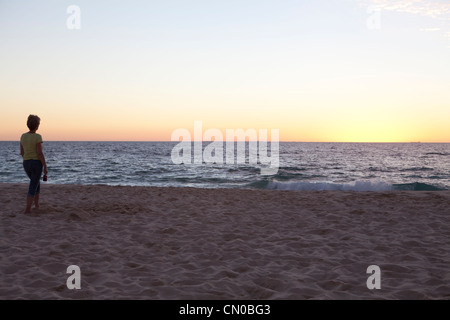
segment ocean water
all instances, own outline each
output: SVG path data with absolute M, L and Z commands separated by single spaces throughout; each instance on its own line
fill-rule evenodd
M 49 141 L 44 143 L 44 152 L 49 168 L 48 183 L 59 184 L 103 184 L 112 185 L 217 188 L 241 188 L 297 190 L 349 190 L 372 191 L 407 190 L 450 190 L 450 144 L 400 143 L 311 143 L 281 142 L 279 146 L 279 167 L 277 173 L 272 175 L 261 175 L 261 164 L 248 164 L 248 143 L 246 144 L 247 160 L 244 164 L 229 163 L 224 160 L 224 164 L 174 164 L 171 157 L 172 151 L 177 142 L 57 142 Z M 23 170 L 19 141 L 0 141 L 0 182 L 25 183 L 29 181 Z M 227 151 L 224 143 L 224 156 Z M 209 144 L 205 142 L 203 148 Z

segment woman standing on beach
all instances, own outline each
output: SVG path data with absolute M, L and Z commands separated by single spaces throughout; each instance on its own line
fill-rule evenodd
M 44 155 L 42 151 L 42 142 L 43 144 L 42 136 L 36 132 L 40 124 L 40 118 L 35 115 L 29 115 L 27 122 L 27 127 L 29 128 L 29 132 L 22 134 L 20 141 L 20 150 L 23 161 L 23 166 L 26 173 L 30 180 L 27 197 L 25 213 L 31 213 L 31 207 L 34 200 L 35 208 L 39 208 L 40 180 L 42 173 L 42 169 L 44 169 L 44 175 L 47 175 L 48 171 Z

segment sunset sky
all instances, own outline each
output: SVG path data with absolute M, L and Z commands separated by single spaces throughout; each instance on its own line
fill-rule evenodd
M 0 0 L 0 140 L 17 140 L 26 129 L 26 118 L 30 113 L 41 116 L 40 132 L 46 140 L 122 140 L 169 141 L 175 128 L 193 129 L 194 121 L 202 121 L 204 129 L 279 129 L 281 141 L 392 142 L 450 142 L 450 1 L 389 0 L 247 0 L 87 1 Z M 69 29 L 74 17 L 66 10 L 71 4 L 80 7 L 80 29 Z

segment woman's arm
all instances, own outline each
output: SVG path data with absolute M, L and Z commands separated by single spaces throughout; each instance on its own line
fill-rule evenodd
M 44 175 L 47 175 L 48 171 L 47 169 L 47 165 L 45 159 L 42 149 L 42 142 L 40 142 L 36 144 L 37 152 L 39 158 L 44 167 Z
M 20 143 L 20 153 L 23 159 L 24 153 L 24 149 L 22 143 Z

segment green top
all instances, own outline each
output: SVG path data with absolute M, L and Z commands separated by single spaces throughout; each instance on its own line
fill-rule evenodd
M 32 159 L 35 160 L 39 160 L 39 159 L 36 148 L 37 143 L 42 143 L 43 141 L 41 135 L 36 133 L 23 133 L 21 137 L 20 141 L 23 147 L 24 151 L 23 161 Z

